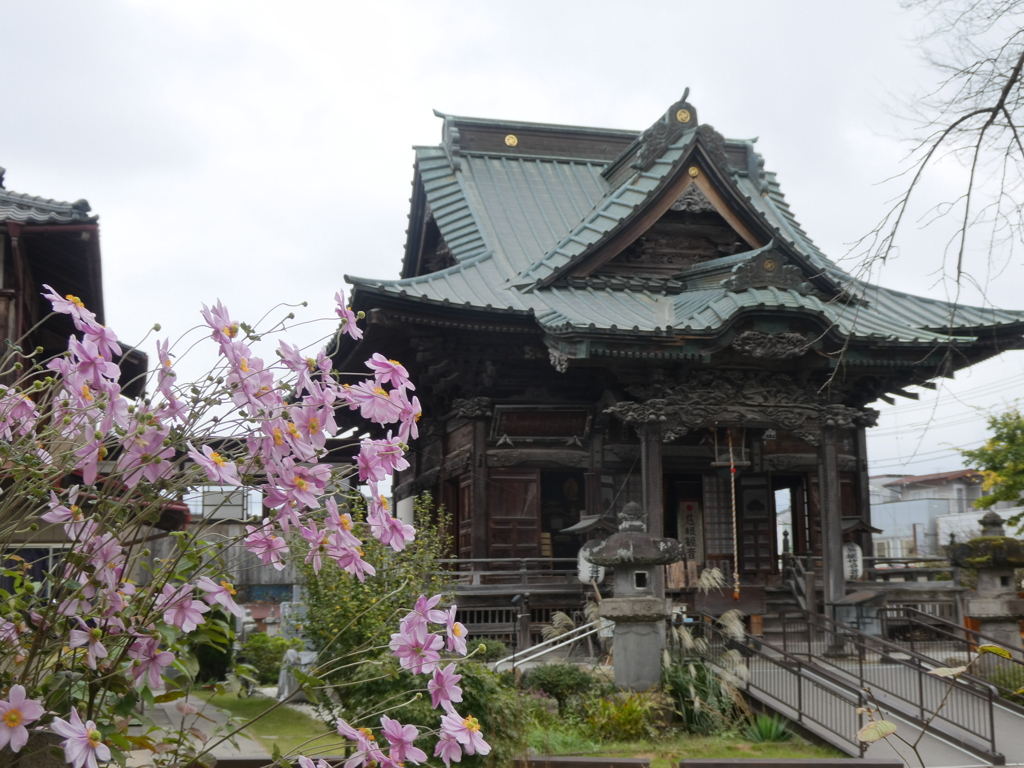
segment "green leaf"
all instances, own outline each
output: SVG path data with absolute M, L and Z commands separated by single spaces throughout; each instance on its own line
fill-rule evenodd
M 114 714 L 126 717 L 130 716 L 138 700 L 137 695 L 132 691 L 130 691 L 119 698 L 112 710 Z
M 187 695 L 185 691 L 181 690 L 176 690 L 174 691 L 169 691 L 154 697 L 153 701 L 158 704 L 163 703 L 167 703 L 184 697 Z
M 194 653 L 190 651 L 182 651 L 174 663 L 174 667 L 178 669 L 187 675 L 189 679 L 194 680 L 198 674 L 200 669 L 198 660 Z
M 1008 659 L 1012 659 L 1011 654 L 1008 650 L 998 646 L 992 645 L 983 645 L 978 647 L 978 653 L 981 654 L 989 653 Z
M 966 665 L 956 667 L 941 667 L 930 670 L 926 673 L 939 677 L 957 677 L 967 669 Z
M 884 720 L 870 722 L 860 729 L 857 735 L 858 740 L 867 743 L 873 743 L 896 732 L 897 727 L 894 723 Z

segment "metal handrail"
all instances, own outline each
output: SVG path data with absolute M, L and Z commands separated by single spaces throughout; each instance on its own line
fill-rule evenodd
M 857 739 L 856 734 L 864 724 L 864 708 L 867 702 L 863 693 L 842 680 L 770 643 L 756 639 L 744 632 L 743 654 L 747 659 L 748 680 L 743 681 L 745 687 L 757 690 L 792 710 L 784 714 L 799 723 L 810 722 L 830 732 L 853 748 L 853 754 L 863 757 L 866 744 Z M 718 664 L 722 649 L 728 650 L 739 642 L 715 623 L 713 616 L 703 614 L 705 621 L 697 626 L 716 635 L 721 642 L 718 646 L 707 645 L 702 657 L 713 666 Z M 758 682 L 756 673 L 767 670 L 779 673 L 794 686 Z M 817 707 L 804 705 L 811 704 L 811 691 L 816 695 L 831 698 L 837 706 Z M 844 719 L 847 715 L 852 721 L 849 733 L 836 725 L 836 719 Z M 833 715 L 832 722 L 819 719 L 819 715 Z M 757 659 L 758 664 L 749 663 L 752 657 Z M 774 656 L 764 653 L 767 648 Z M 825 681 L 827 686 L 814 679 Z
M 519 654 L 513 654 L 503 659 L 493 662 L 492 671 L 499 672 L 499 666 L 504 663 L 516 663 L 523 664 L 534 660 L 551 651 L 582 639 L 598 632 L 601 627 L 601 621 L 599 620 L 575 628 L 567 632 L 533 646 Z M 586 633 L 581 631 L 589 629 Z
M 913 630 L 921 630 L 937 636 L 939 640 L 916 639 L 912 631 L 906 642 L 912 651 L 934 659 L 927 651 L 936 652 L 935 644 L 945 642 L 951 643 L 956 648 L 955 652 L 969 658 L 979 645 L 989 644 L 1004 647 L 1004 641 L 920 610 L 911 606 L 891 606 L 878 609 L 883 623 L 883 631 L 892 643 L 900 644 L 904 642 L 891 636 L 895 621 L 905 622 L 902 626 L 909 626 Z M 979 663 L 984 670 L 981 674 L 977 673 L 966 675 L 995 687 L 1009 706 L 1024 712 L 1016 692 L 1024 683 L 1024 658 L 1020 658 L 1022 648 L 1018 647 L 1009 659 L 993 654 L 987 654 Z M 999 670 L 1011 670 L 1006 680 L 1013 681 L 1010 685 L 1004 685 L 998 680 Z M 946 665 L 949 659 L 935 659 L 936 664 Z
M 928 674 L 928 670 L 943 665 L 924 655 L 817 614 L 783 611 L 778 615 L 783 627 L 783 650 L 788 651 L 789 644 L 796 641 L 795 633 L 786 631 L 785 617 L 787 613 L 798 615 L 806 630 L 807 652 L 815 664 L 856 678 L 860 687 L 885 694 L 887 705 L 904 716 L 924 723 L 930 721 L 931 727 L 948 738 L 953 738 L 969 749 L 990 758 L 1001 757 L 995 746 L 995 700 L 999 697 L 995 687 L 978 678 L 964 677 L 957 679 L 948 699 L 944 699 L 949 680 Z M 949 726 L 987 742 L 987 748 L 949 730 Z M 846 651 L 849 644 L 854 653 Z

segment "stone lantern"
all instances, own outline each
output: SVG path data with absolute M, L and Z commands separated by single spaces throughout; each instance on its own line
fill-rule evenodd
M 647 533 L 644 512 L 638 503 L 630 502 L 619 512 L 619 530 L 601 542 L 588 542 L 582 550 L 588 562 L 614 568 L 614 597 L 601 600 L 600 616 L 615 621 L 614 640 L 614 660 L 615 682 L 620 689 L 646 690 L 660 684 L 662 651 L 665 643 L 665 621 L 671 614 L 671 600 L 664 597 L 664 582 L 658 566 L 683 560 L 682 545 L 676 539 L 655 539 Z
M 1024 602 L 1017 594 L 1018 588 L 1014 581 L 1014 569 L 1024 567 L 1024 542 L 1005 535 L 1002 518 L 994 511 L 986 514 L 981 520 L 982 530 L 981 536 L 951 548 L 950 557 L 952 564 L 962 568 L 977 569 L 977 592 L 966 600 L 965 615 L 980 622 L 979 631 L 1000 641 L 1005 647 L 1019 651 L 1021 647 L 1020 622 L 1024 614 Z

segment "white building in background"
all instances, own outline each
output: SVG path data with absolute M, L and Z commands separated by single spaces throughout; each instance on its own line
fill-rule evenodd
M 957 541 L 966 541 L 972 531 L 981 531 L 978 522 L 985 512 L 974 509 L 973 503 L 984 494 L 981 486 L 982 474 L 975 470 L 964 469 L 949 472 L 918 476 L 883 475 L 870 477 L 871 522 L 874 527 L 882 529 L 882 533 L 873 535 L 874 551 L 876 557 L 906 557 L 941 556 L 949 542 L 949 533 L 955 533 Z M 1003 503 L 996 508 L 1010 506 Z

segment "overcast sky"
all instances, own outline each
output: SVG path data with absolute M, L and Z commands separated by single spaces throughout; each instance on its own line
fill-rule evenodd
M 7 189 L 66 200 L 87 198 L 100 216 L 107 320 L 129 343 L 155 322 L 179 333 L 195 324 L 200 302 L 222 299 L 236 315 L 253 321 L 278 302 L 310 302 L 306 317 L 325 317 L 344 274 L 396 278 L 404 245 L 414 146 L 439 143 L 441 123 L 431 112 L 643 130 L 689 87 L 700 119 L 733 138 L 759 137 L 758 145 L 803 225 L 823 250 L 837 260 L 876 223 L 899 186 L 879 183 L 899 170 L 909 126 L 895 117 L 935 79 L 914 41 L 928 20 L 901 10 L 896 0 L 748 2 L 533 2 L 498 3 L 426 2 L 70 2 L 24 3 L 0 0 L 0 19 L 5 75 L 1 80 L 0 165 L 7 167 Z M 961 466 L 953 447 L 975 447 L 985 436 L 985 413 L 1014 403 L 1024 368 L 1024 353 L 1011 353 L 959 375 L 937 395 L 923 390 L 921 402 L 887 408 L 870 442 L 873 471 L 918 475 Z M 937 298 L 947 295 L 939 274 L 945 235 L 911 232 L 897 259 L 875 276 L 881 283 Z M 1020 258 L 988 284 L 982 255 L 972 256 L 986 294 L 972 293 L 965 300 L 1024 310 Z M 962 177 L 962 168 L 948 162 L 928 178 L 931 200 Z

